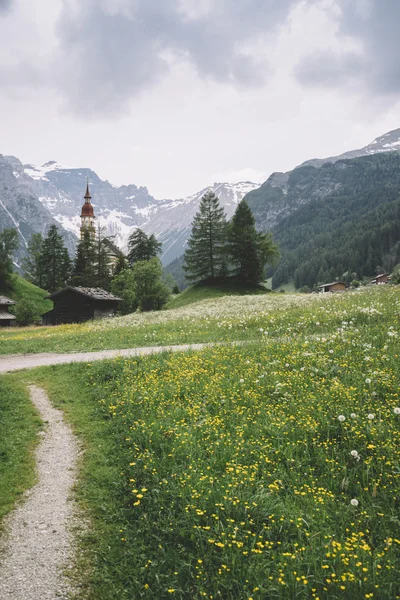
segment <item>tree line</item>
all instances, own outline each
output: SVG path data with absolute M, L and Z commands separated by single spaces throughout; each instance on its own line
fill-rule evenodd
M 34 233 L 29 240 L 26 255 L 22 261 L 21 266 L 25 279 L 50 293 L 57 291 L 67 286 L 100 287 L 122 297 L 121 312 L 125 314 L 137 310 L 152 310 L 161 308 L 168 299 L 171 292 L 177 290 L 172 276 L 164 276 L 158 255 L 161 250 L 161 245 L 153 235 L 148 236 L 141 229 L 136 229 L 129 238 L 127 256 L 114 246 L 110 237 L 105 236 L 103 228 L 98 227 L 96 231 L 85 230 L 77 246 L 75 258 L 72 260 L 56 225 L 51 225 L 45 238 L 39 233 Z M 14 282 L 13 253 L 19 248 L 18 235 L 16 229 L 5 229 L 0 235 L 0 292 L 12 294 Z M 37 320 L 38 312 L 29 299 L 25 298 L 19 304 L 27 314 L 23 320 L 24 324 Z
M 173 277 L 164 273 L 159 256 L 162 244 L 154 237 L 137 228 L 129 237 L 127 255 L 114 246 L 111 238 L 106 236 L 100 225 L 95 231 L 88 229 L 84 231 L 77 245 L 76 254 L 72 260 L 56 225 L 51 225 L 45 238 L 39 233 L 33 233 L 28 243 L 27 253 L 21 264 L 25 279 L 51 293 L 68 286 L 100 287 L 122 298 L 120 310 L 124 315 L 139 309 L 143 311 L 160 309 L 167 301 L 171 293 L 180 292 Z M 263 234 L 256 231 L 253 214 L 244 199 L 239 203 L 232 219 L 228 222 L 215 194 L 210 191 L 203 196 L 199 209 L 193 220 L 191 234 L 184 257 L 186 278 L 191 282 L 220 280 L 229 277 L 234 278 L 246 285 L 256 285 L 265 278 L 265 265 L 276 260 L 278 252 L 270 234 Z M 0 235 L 0 291 L 6 292 L 12 290 L 13 254 L 18 247 L 18 235 L 16 229 L 6 229 Z
M 254 217 L 245 199 L 238 204 L 234 215 L 229 223 L 215 193 L 209 190 L 201 200 L 199 210 L 193 221 L 191 233 L 184 256 L 184 263 L 183 267 L 187 279 L 192 282 L 205 281 L 213 282 L 217 279 L 233 277 L 245 285 L 258 285 L 265 277 L 265 268 L 268 263 L 274 263 L 279 255 L 277 247 L 274 243 L 271 234 L 257 233 Z

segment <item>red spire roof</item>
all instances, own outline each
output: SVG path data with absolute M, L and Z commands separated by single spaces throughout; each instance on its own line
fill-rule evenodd
M 87 180 L 87 184 L 86 191 L 84 198 L 85 198 L 85 203 L 83 204 L 81 213 L 81 217 L 94 217 L 94 210 L 92 205 L 90 201 L 91 199 L 91 195 L 89 189 L 89 184 Z
M 90 200 L 91 199 L 91 195 L 89 189 L 89 184 L 87 180 L 87 186 L 85 196 L 84 195 L 85 200 L 88 199 Z

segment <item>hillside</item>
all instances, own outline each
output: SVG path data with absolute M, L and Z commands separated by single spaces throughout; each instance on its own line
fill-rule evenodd
M 234 296 L 267 294 L 270 290 L 263 287 L 251 287 L 243 285 L 234 280 L 228 280 L 219 282 L 214 284 L 201 282 L 186 288 L 183 292 L 176 296 L 166 304 L 165 309 L 172 309 L 179 308 L 207 299 L 215 299 L 227 296 Z
M 45 300 L 46 296 L 48 296 L 48 292 L 36 286 L 16 274 L 14 276 L 14 291 L 10 295 L 15 301 L 19 301 L 24 297 L 29 297 L 38 306 L 40 314 L 48 311 L 53 308 L 53 304 L 51 300 Z
M 255 216 L 258 229 L 272 232 L 279 245 L 282 257 L 273 279 L 273 288 L 294 279 L 297 288 L 307 285 L 311 287 L 317 283 L 343 276 L 347 272 L 351 272 L 351 278 L 373 277 L 377 266 L 389 271 L 400 259 L 400 155 L 396 153 L 387 153 L 324 164 L 319 168 L 311 166 L 300 167 L 289 173 L 280 176 L 274 175 L 257 190 L 248 194 L 246 198 Z

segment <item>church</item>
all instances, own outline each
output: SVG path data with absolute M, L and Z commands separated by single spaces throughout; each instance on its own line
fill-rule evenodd
M 81 221 L 80 234 L 80 238 L 83 239 L 85 231 L 89 230 L 92 239 L 94 240 L 96 233 L 94 208 L 91 202 L 92 198 L 89 188 L 89 182 L 87 181 L 86 191 L 84 197 L 85 202 L 82 206 L 80 215 Z M 104 244 L 107 248 L 107 253 L 109 257 L 112 268 L 120 256 L 123 256 L 123 252 L 108 238 L 104 238 Z

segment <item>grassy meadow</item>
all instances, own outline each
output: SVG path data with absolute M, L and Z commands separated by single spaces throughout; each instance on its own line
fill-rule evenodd
M 85 451 L 77 494 L 92 523 L 81 539 L 80 572 L 82 576 L 81 598 L 93 600 L 145 598 L 278 599 L 391 599 L 400 597 L 399 569 L 400 547 L 400 417 L 399 334 L 400 288 L 388 287 L 351 294 L 322 297 L 300 296 L 302 304 L 287 304 L 257 313 L 258 296 L 254 297 L 253 311 L 227 312 L 218 322 L 223 332 L 244 323 L 255 341 L 241 347 L 221 346 L 194 353 L 164 354 L 140 358 L 46 368 L 12 375 L 14 382 L 35 381 L 46 387 L 55 404 L 62 407 L 84 445 Z M 198 331 L 193 315 L 180 325 Z M 200 322 L 213 321 L 210 314 Z M 226 307 L 232 299 L 221 300 Z
M 27 488 L 35 482 L 35 474 L 33 453 L 37 440 L 37 435 L 40 425 L 40 421 L 31 403 L 25 386 L 8 376 L 1 376 L 0 381 L 0 525 L 3 518 L 11 509 Z
M 340 327 L 342 320 L 352 319 L 355 325 L 369 323 L 368 308 L 375 299 L 387 310 L 398 297 L 393 288 L 377 289 L 365 288 L 355 292 L 332 296 L 328 294 L 320 295 L 265 293 L 257 295 L 234 295 L 217 298 L 207 298 L 169 310 L 147 313 L 138 313 L 106 320 L 52 327 L 36 327 L 0 329 L 0 355 L 45 352 L 69 352 L 151 346 L 197 342 L 209 342 L 259 340 L 268 337 L 274 338 L 302 336 L 307 334 L 318 334 L 334 327 Z

